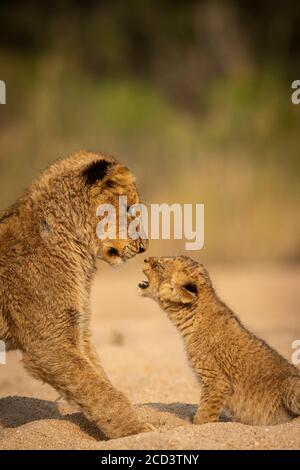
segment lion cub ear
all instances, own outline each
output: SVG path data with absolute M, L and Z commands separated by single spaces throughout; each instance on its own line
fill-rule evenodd
M 120 164 L 119 164 L 114 167 L 114 168 L 106 182 L 105 185 L 109 187 L 125 187 L 125 188 L 135 183 L 135 179 L 133 175 L 130 170 L 126 167 Z
M 175 273 L 172 279 L 173 288 L 176 293 L 176 296 L 181 303 L 186 304 L 191 303 L 195 301 L 198 295 L 198 288 L 197 284 L 193 281 L 188 280 L 185 276 L 179 273 Z
M 100 159 L 102 160 L 96 160 L 91 163 L 84 169 L 83 174 L 84 177 L 87 184 L 87 185 L 91 186 L 101 181 L 107 176 L 108 172 L 112 165 L 112 163 L 104 159 Z

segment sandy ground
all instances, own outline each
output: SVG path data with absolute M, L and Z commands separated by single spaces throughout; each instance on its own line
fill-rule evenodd
M 95 427 L 86 420 L 82 413 L 62 400 L 53 389 L 30 378 L 23 369 L 19 353 L 8 353 L 6 365 L 0 365 L 0 449 L 300 449 L 300 417 L 285 425 L 262 427 L 253 427 L 231 422 L 223 422 L 194 426 L 190 421 L 199 400 L 199 387 L 187 363 L 182 343 L 175 330 L 154 302 L 137 297 L 136 286 L 142 275 L 138 272 L 141 262 L 133 261 L 131 265 L 114 271 L 102 265 L 94 284 L 93 295 L 93 329 L 95 342 L 107 372 L 115 385 L 129 396 L 143 418 L 152 423 L 157 428 L 153 432 L 111 441 L 103 441 Z M 218 292 L 229 305 L 237 312 L 244 323 L 289 359 L 292 353 L 291 344 L 295 339 L 300 339 L 300 270 L 295 268 L 215 268 L 210 269 Z

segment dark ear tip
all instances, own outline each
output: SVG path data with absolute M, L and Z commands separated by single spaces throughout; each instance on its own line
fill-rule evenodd
M 186 283 L 183 287 L 188 291 L 194 294 L 197 294 L 198 292 L 198 288 L 196 284 L 192 283 Z
M 83 174 L 84 177 L 88 185 L 92 185 L 99 181 L 101 181 L 107 174 L 109 168 L 112 164 L 112 163 L 104 159 L 100 160 L 97 160 L 91 163 L 84 169 Z

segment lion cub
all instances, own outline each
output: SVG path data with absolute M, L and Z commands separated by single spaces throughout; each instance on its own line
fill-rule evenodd
M 202 383 L 202 392 L 199 407 L 194 419 L 194 424 L 202 424 L 218 420 L 222 410 L 228 413 L 234 420 L 253 425 L 274 424 L 286 421 L 300 414 L 300 371 L 289 363 L 280 355 L 263 341 L 247 330 L 229 308 L 216 295 L 207 271 L 203 266 L 189 258 L 183 256 L 174 258 L 146 258 L 144 272 L 148 280 L 139 284 L 140 293 L 156 300 L 177 328 L 183 337 L 190 363 Z

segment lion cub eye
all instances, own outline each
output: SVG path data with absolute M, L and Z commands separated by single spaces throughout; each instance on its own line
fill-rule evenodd
M 194 294 L 197 294 L 198 293 L 198 289 L 196 285 L 196 284 L 191 283 L 187 283 L 182 287 L 188 291 Z

